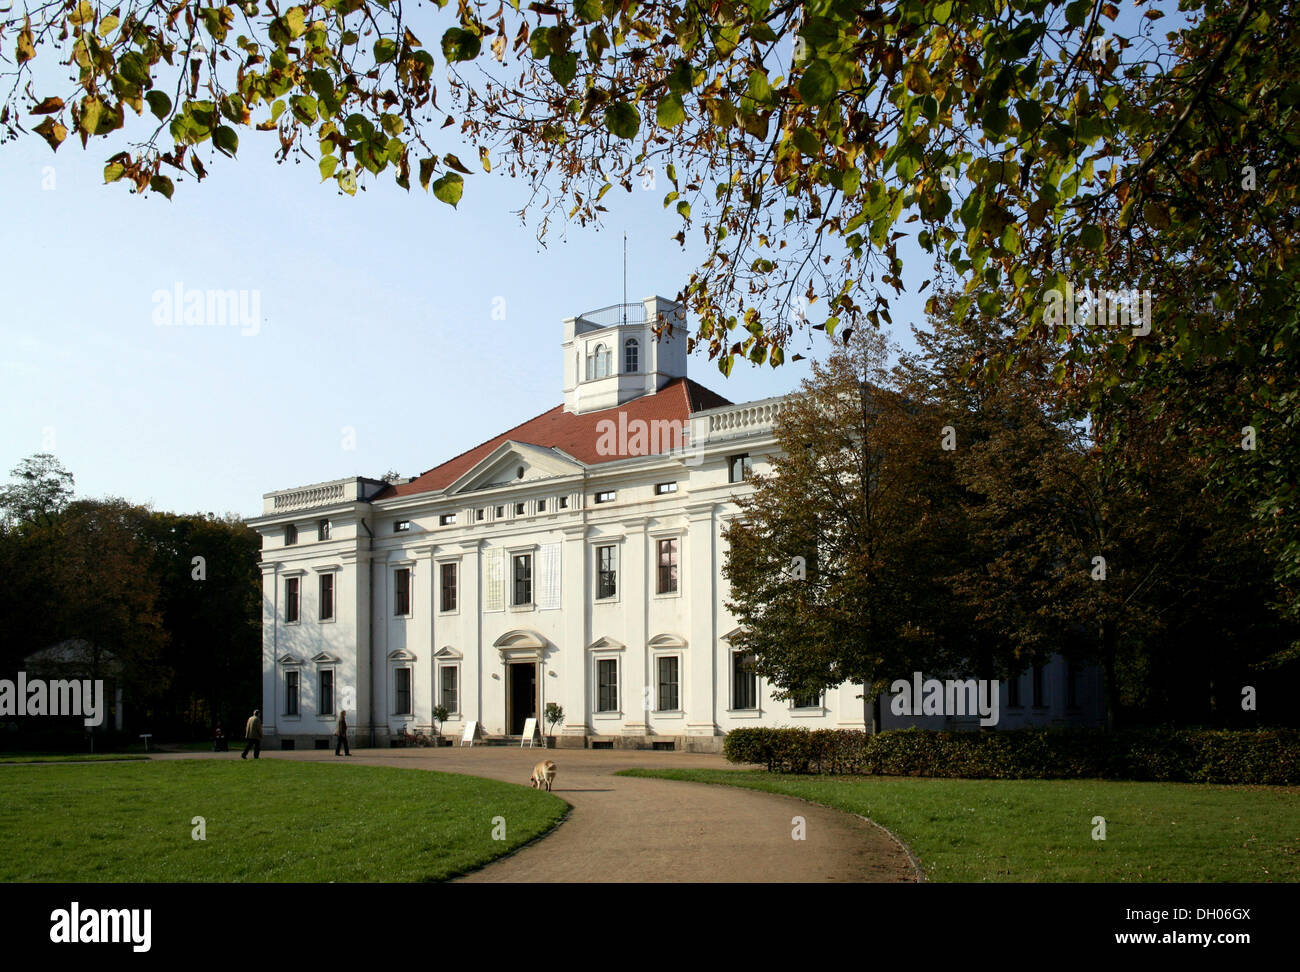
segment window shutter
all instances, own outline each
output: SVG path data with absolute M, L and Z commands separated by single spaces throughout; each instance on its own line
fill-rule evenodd
M 557 542 L 540 545 L 540 568 L 538 578 L 537 604 L 539 609 L 548 610 L 559 609 L 561 605 L 561 545 Z

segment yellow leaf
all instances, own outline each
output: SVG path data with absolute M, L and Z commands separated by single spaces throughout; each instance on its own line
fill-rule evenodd
M 34 38 L 31 29 L 30 17 L 26 17 L 24 27 L 18 36 L 17 47 L 17 59 L 19 63 L 23 63 L 35 57 Z

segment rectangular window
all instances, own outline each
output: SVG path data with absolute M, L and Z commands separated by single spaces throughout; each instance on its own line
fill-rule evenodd
M 323 715 L 334 715 L 334 670 L 326 669 L 319 672 L 320 688 L 318 714 Z
M 597 659 L 598 700 L 597 712 L 618 712 L 617 659 Z
M 515 516 L 523 516 L 525 513 L 525 504 L 521 502 L 515 504 Z
M 794 708 L 820 708 L 822 704 L 822 695 L 821 691 L 816 691 L 811 693 L 798 694 L 794 696 L 792 701 Z
M 330 573 L 320 575 L 320 587 L 319 614 L 322 621 L 334 619 L 334 575 Z
M 663 495 L 677 492 L 677 482 L 669 482 L 659 483 L 655 485 L 655 495 Z
M 558 509 L 568 509 L 568 497 L 560 497 L 558 501 Z
M 394 676 L 395 693 L 394 704 L 394 714 L 411 714 L 411 669 L 404 667 L 395 669 Z
M 751 473 L 751 459 L 747 453 L 730 457 L 728 461 L 729 469 L 729 482 L 734 483 L 741 482 L 749 478 Z
M 675 656 L 665 656 L 658 659 L 657 666 L 658 684 L 657 711 L 676 711 L 680 710 L 679 675 L 679 658 Z
M 410 520 L 401 520 L 394 523 L 394 532 L 407 532 L 410 528 Z
M 546 511 L 546 505 L 547 501 L 545 499 L 537 500 L 537 512 L 542 513 Z
M 483 521 L 485 516 L 485 508 L 478 508 L 475 512 L 475 521 Z
M 678 539 L 662 539 L 658 541 L 657 593 L 661 594 L 678 592 Z
M 1016 673 L 1009 678 L 1008 683 L 1008 706 L 1011 708 L 1018 708 L 1022 706 L 1021 693 L 1021 673 Z
M 439 515 L 439 524 L 443 526 L 456 524 L 457 514 L 453 513 Z
M 602 599 L 615 597 L 617 593 L 616 573 L 617 575 L 616 549 L 613 545 L 598 547 L 597 552 L 597 599 Z
M 297 716 L 299 712 L 299 671 L 287 671 L 285 675 L 286 696 L 285 701 L 285 715 L 290 716 Z
M 513 596 L 512 605 L 528 605 L 532 603 L 532 554 L 521 554 L 513 557 Z
M 441 703 L 447 710 L 449 714 L 459 713 L 458 676 L 458 667 L 450 666 L 442 666 L 440 671 Z
M 754 671 L 754 655 L 743 652 L 733 652 L 733 709 L 742 710 L 757 708 L 757 677 Z
M 594 502 L 598 504 L 613 502 L 616 498 L 616 490 L 607 490 L 595 493 L 594 498 Z
M 299 622 L 299 577 L 286 578 L 285 599 L 285 622 L 291 624 Z
M 1041 708 L 1045 706 L 1044 695 L 1043 665 L 1034 665 L 1032 671 L 1032 704 L 1034 708 Z
M 457 564 L 453 563 L 440 564 L 440 588 L 441 592 L 440 603 L 440 610 L 445 613 L 457 610 Z
M 411 614 L 410 586 L 411 572 L 409 568 L 399 568 L 394 571 L 394 615 L 399 616 L 405 616 Z
M 502 505 L 496 505 L 495 510 L 494 519 L 500 519 L 504 517 L 504 511 L 505 507 Z
M 331 525 L 329 519 L 323 519 L 318 522 L 318 541 L 326 541 L 330 539 L 330 533 Z
M 297 530 L 295 525 L 289 524 L 284 527 L 284 544 L 287 546 L 297 544 Z

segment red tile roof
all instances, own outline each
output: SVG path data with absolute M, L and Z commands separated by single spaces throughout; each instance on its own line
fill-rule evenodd
M 619 412 L 626 413 L 628 422 L 685 421 L 692 413 L 731 404 L 728 400 L 689 379 L 677 377 L 654 394 L 643 396 L 619 406 L 581 414 L 569 413 L 560 405 L 475 447 L 425 472 L 409 482 L 390 486 L 373 498 L 380 500 L 444 489 L 462 476 L 508 440 L 559 450 L 586 464 L 597 464 L 627 457 L 623 455 L 603 455 L 597 452 L 598 423 L 605 419 L 619 423 Z

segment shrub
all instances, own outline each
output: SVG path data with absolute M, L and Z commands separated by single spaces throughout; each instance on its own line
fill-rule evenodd
M 956 732 L 913 729 L 885 731 L 872 736 L 861 731 L 795 728 L 749 728 L 732 730 L 724 739 L 724 753 L 732 763 L 760 765 L 773 772 L 1016 779 L 1086 778 L 1243 784 L 1300 785 L 1300 731 L 1287 729 L 1244 731 L 1189 729 L 1129 730 L 1111 733 L 1090 729 L 1021 729 L 998 732 Z

